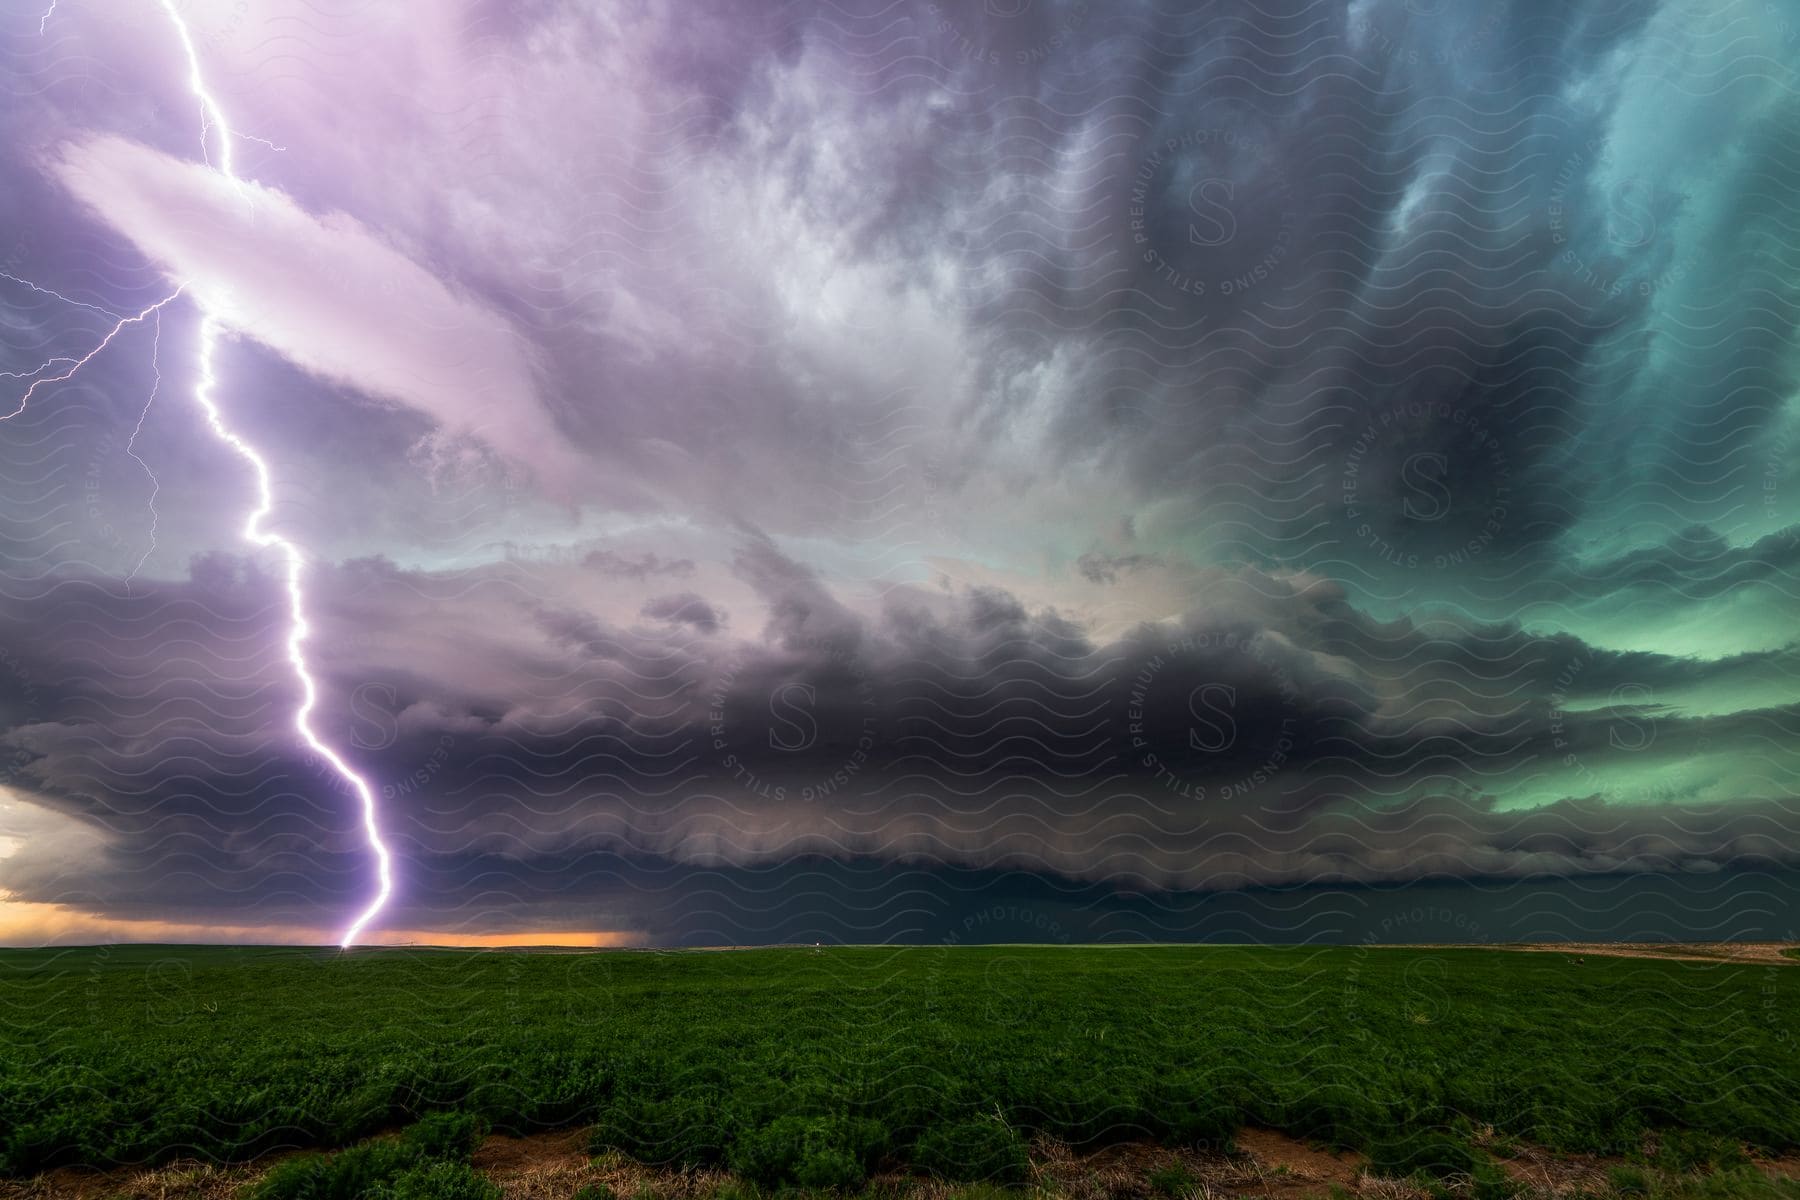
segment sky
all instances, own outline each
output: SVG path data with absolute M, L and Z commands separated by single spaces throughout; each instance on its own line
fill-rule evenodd
M 216 325 L 213 401 L 270 468 L 269 529 L 302 549 L 316 729 L 370 784 L 395 886 L 365 940 L 483 945 L 1185 940 L 1347 942 L 1800 937 L 1800 819 L 1800 12 L 1761 0 L 1219 0 L 827 0 L 385 5 L 314 0 L 174 0 L 230 133 L 204 121 L 173 20 L 152 0 L 0 3 L 0 453 L 0 945 L 118 941 L 333 942 L 376 889 L 358 797 L 296 734 L 282 559 L 242 537 L 256 482 L 197 403 L 203 318 Z

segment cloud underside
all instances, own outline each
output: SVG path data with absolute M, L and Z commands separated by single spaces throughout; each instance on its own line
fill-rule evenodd
M 813 572 L 759 536 L 741 544 L 734 570 L 758 595 L 767 625 L 738 633 L 693 593 L 671 593 L 621 624 L 534 598 L 554 590 L 516 566 L 439 580 L 376 563 L 318 575 L 319 641 L 354 640 L 355 663 L 327 653 L 329 693 L 348 699 L 319 716 L 381 788 L 384 821 L 422 887 L 454 914 L 471 872 L 483 901 L 530 895 L 617 861 L 759 871 L 806 859 L 1028 872 L 1130 890 L 1217 892 L 1264 886 L 1611 875 L 1791 865 L 1794 795 L 1769 786 L 1793 772 L 1793 749 L 1773 736 L 1795 717 L 1791 707 L 1703 716 L 1653 697 L 1793 667 L 1791 652 L 1749 655 L 1708 665 L 1495 626 L 1456 631 L 1368 619 L 1332 583 L 1307 576 L 1220 570 L 1192 612 L 1097 643 L 1071 622 L 993 589 L 895 591 L 877 616 L 855 613 Z M 133 629 L 132 603 L 84 586 L 79 623 L 17 664 L 21 676 L 48 681 L 79 644 L 97 665 L 77 684 L 39 685 L 35 702 L 69 715 L 14 728 L 21 797 L 92 840 L 76 875 L 43 830 L 20 829 L 7 885 L 21 900 L 204 904 L 234 894 L 323 903 L 361 887 L 361 841 L 355 809 L 280 733 L 292 693 L 273 641 L 258 633 L 275 603 L 270 581 L 254 572 L 162 586 L 149 604 L 157 627 L 187 629 L 187 654 L 171 662 Z M 461 670 L 429 653 L 447 637 L 462 646 Z M 107 608 L 116 636 L 92 640 L 93 615 Z M 446 621 L 440 599 L 453 591 L 463 601 Z

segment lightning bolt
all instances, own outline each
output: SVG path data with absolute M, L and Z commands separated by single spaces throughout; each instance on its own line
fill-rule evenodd
M 199 380 L 193 393 L 215 435 L 248 462 L 256 479 L 258 499 L 243 528 L 243 536 L 255 546 L 278 551 L 284 560 L 290 619 L 286 645 L 289 662 L 301 687 L 302 699 L 294 717 L 294 727 L 307 746 L 326 762 L 360 799 L 367 840 L 377 860 L 379 888 L 375 897 L 344 932 L 339 944 L 348 949 L 385 905 L 392 891 L 391 856 L 381 837 L 373 788 L 313 729 L 310 720 L 319 693 L 303 650 L 310 628 L 306 615 L 303 582 L 305 559 L 299 547 L 290 540 L 261 527 L 274 502 L 271 473 L 263 456 L 226 424 L 213 395 L 216 384 L 215 352 L 220 330 L 217 322 L 204 308 L 199 335 Z M 222 107 L 208 90 L 192 36 L 173 0 L 162 0 L 162 6 L 177 33 L 188 63 L 188 84 L 201 109 L 200 149 L 203 160 L 241 188 L 233 167 L 232 144 L 234 135 Z M 217 161 L 208 154 L 208 134 L 216 131 Z
M 177 298 L 181 289 L 131 318 L 121 318 L 107 310 L 80 302 L 11 274 L 0 272 L 0 276 L 40 294 L 51 296 L 68 304 L 113 316 L 118 322 L 104 339 L 84 358 L 53 357 L 32 370 L 19 372 L 0 372 L 0 378 L 31 378 L 35 380 L 13 412 L 0 416 L 0 420 L 9 420 L 25 410 L 33 393 L 40 384 L 63 381 L 73 377 L 87 361 L 95 356 L 127 325 L 153 316 L 155 324 L 152 351 L 153 384 L 150 395 L 126 446 L 126 452 L 142 467 L 152 486 L 148 507 L 151 515 L 150 543 L 125 581 L 128 595 L 131 584 L 156 545 L 156 532 L 159 521 L 155 500 L 160 491 L 160 483 L 146 462 L 135 452 L 134 445 L 157 395 L 161 380 L 159 364 L 161 321 L 161 307 Z M 72 364 L 71 369 L 59 377 L 35 379 L 40 373 L 59 363 Z
M 303 584 L 305 557 L 295 542 L 261 527 L 274 504 L 272 476 L 264 456 L 228 426 L 214 397 L 216 349 L 221 331 L 217 320 L 201 306 L 198 375 L 193 395 L 213 433 L 250 465 L 256 481 L 257 503 L 244 522 L 243 537 L 257 547 L 278 551 L 284 563 L 289 612 L 286 652 L 302 693 L 293 726 L 307 747 L 325 761 L 359 798 L 366 835 L 377 862 L 379 886 L 375 896 L 344 931 L 339 943 L 346 949 L 354 945 L 364 928 L 385 906 L 392 892 L 391 856 L 381 836 L 374 793 L 369 784 L 313 729 L 310 718 L 318 700 L 318 689 L 303 651 L 309 632 Z M 152 478 L 152 551 L 156 524 L 154 501 L 160 485 L 133 448 L 160 385 L 160 310 L 184 294 L 185 285 L 134 315 L 119 318 L 97 345 L 81 358 L 55 357 L 30 372 L 5 373 L 5 377 L 32 379 L 14 411 L 0 416 L 4 421 L 23 413 L 39 387 L 71 379 L 110 344 L 126 327 L 155 317 L 157 337 L 152 351 L 156 382 L 126 449 Z M 241 190 L 244 181 L 234 174 L 232 148 L 233 132 L 221 106 L 208 90 L 191 33 L 172 0 L 160 1 L 179 38 L 188 64 L 188 85 L 201 109 L 200 151 L 202 159 Z M 110 316 L 114 314 L 8 275 L 10 279 L 35 291 Z M 217 161 L 208 150 L 208 135 L 216 131 Z M 40 21 L 40 34 L 55 10 L 54 0 Z M 60 375 L 41 375 L 59 363 L 67 366 Z
M 205 314 L 200 327 L 199 380 L 193 393 L 215 435 L 249 463 L 256 478 L 258 499 L 243 528 L 243 537 L 259 547 L 277 549 L 285 562 L 290 621 L 286 644 L 289 661 L 302 688 L 302 701 L 295 714 L 295 728 L 308 747 L 326 761 L 355 792 L 362 803 L 365 829 L 377 858 L 380 883 L 378 895 L 345 932 L 340 943 L 345 949 L 352 945 L 369 920 L 381 910 L 391 893 L 390 856 L 379 834 L 373 790 L 311 726 L 309 719 L 317 700 L 317 688 L 305 658 L 304 643 L 309 633 L 302 583 L 304 559 L 298 546 L 280 535 L 263 530 L 260 525 L 273 506 L 272 478 L 264 458 L 247 442 L 226 425 L 212 394 L 216 384 L 214 352 L 220 331 L 215 319 Z
M 156 536 L 159 523 L 156 500 L 160 492 L 160 483 L 148 464 L 137 454 L 134 447 L 160 389 L 161 379 L 159 360 L 160 355 L 161 315 L 159 311 L 155 317 L 151 364 L 153 375 L 152 389 L 125 448 L 127 453 L 140 465 L 151 482 L 151 491 L 147 504 L 150 514 L 149 544 L 125 580 L 126 591 L 129 596 L 132 582 L 156 547 Z
M 120 318 L 95 347 L 79 359 L 64 357 L 53 358 L 31 371 L 11 374 L 15 377 L 35 377 L 57 363 L 71 364 L 61 374 L 36 378 L 25 391 L 12 412 L 0 415 L 0 420 L 10 420 L 24 412 L 38 389 L 44 385 L 67 381 L 103 351 L 127 326 L 140 323 L 158 313 L 160 309 L 180 297 L 183 289 L 178 287 L 174 292 L 134 315 Z M 36 288 L 48 294 L 47 289 Z
M 57 363 L 70 363 L 77 361 L 72 358 L 62 357 L 55 357 L 29 371 L 11 372 L 0 372 L 0 378 L 30 378 Z
M 118 320 L 120 315 L 107 309 L 77 301 L 60 293 L 5 272 L 0 272 L 0 277 L 25 287 L 34 292 L 49 296 L 72 306 L 86 309 Z

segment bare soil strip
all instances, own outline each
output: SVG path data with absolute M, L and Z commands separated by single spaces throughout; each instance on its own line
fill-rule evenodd
M 1031 1193 L 1067 1200 L 1162 1200 L 1149 1177 L 1170 1167 L 1183 1167 L 1192 1181 L 1184 1200 L 1316 1200 L 1346 1193 L 1358 1200 L 1430 1200 L 1431 1191 L 1414 1183 L 1366 1175 L 1362 1155 L 1335 1151 L 1270 1130 L 1247 1128 L 1238 1133 L 1233 1153 L 1208 1153 L 1128 1142 L 1079 1156 L 1061 1144 L 1042 1139 L 1032 1147 Z M 604 1184 L 621 1200 L 702 1200 L 735 1181 L 727 1171 L 654 1169 L 614 1155 L 589 1156 L 585 1129 L 518 1137 L 489 1136 L 477 1151 L 472 1165 L 499 1186 L 505 1200 L 569 1200 L 583 1185 Z M 106 1171 L 63 1167 L 26 1181 L 0 1181 L 0 1200 L 233 1200 L 285 1155 L 275 1155 L 254 1164 L 224 1167 L 187 1162 L 152 1169 L 122 1168 Z M 1499 1157 L 1501 1164 L 1529 1197 L 1550 1200 L 1611 1194 L 1607 1171 L 1623 1160 L 1559 1154 L 1533 1147 L 1512 1147 Z M 969 1191 L 969 1185 L 893 1173 L 869 1180 L 862 1193 L 914 1200 L 946 1200 Z M 1800 1180 L 1800 1156 L 1757 1162 L 1770 1174 Z
M 1595 957 L 1650 958 L 1716 963 L 1723 962 L 1756 965 L 1800 966 L 1800 959 L 1788 953 L 1800 945 L 1792 942 L 1721 942 L 1717 943 L 1539 943 L 1489 946 L 1484 948 L 1519 951 L 1560 954 L 1572 959 Z

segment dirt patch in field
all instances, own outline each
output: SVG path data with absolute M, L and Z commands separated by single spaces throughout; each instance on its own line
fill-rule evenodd
M 603 1184 L 624 1200 L 648 1193 L 658 1200 L 687 1200 L 710 1195 L 732 1180 L 730 1174 L 715 1170 L 680 1170 L 649 1167 L 612 1153 L 589 1158 L 585 1129 L 520 1137 L 490 1136 L 474 1154 L 472 1165 L 499 1186 L 505 1200 L 566 1200 L 587 1184 Z
M 1208 1152 L 1124 1142 L 1081 1155 L 1047 1138 L 1032 1144 L 1030 1191 L 1014 1190 L 1020 1198 L 1047 1193 L 1066 1200 L 1320 1200 L 1337 1193 L 1363 1200 L 1431 1200 L 1431 1192 L 1415 1183 L 1370 1176 L 1362 1155 L 1336 1151 L 1271 1130 L 1248 1128 L 1237 1133 L 1231 1152 Z M 585 1129 L 516 1137 L 490 1135 L 474 1154 L 473 1166 L 498 1185 L 505 1200 L 569 1200 L 583 1185 L 604 1184 L 621 1200 L 702 1200 L 736 1181 L 727 1171 L 651 1168 L 617 1155 L 588 1156 Z M 251 1164 L 225 1167 L 184 1161 L 157 1168 L 57 1169 L 28 1180 L 0 1180 L 0 1200 L 236 1200 L 286 1153 Z M 1624 1159 L 1561 1154 L 1531 1146 L 1489 1146 L 1504 1171 L 1534 1200 L 1616 1196 L 1608 1172 Z M 970 1194 L 970 1186 L 892 1171 L 871 1178 L 863 1193 L 898 1200 L 946 1200 Z M 1756 1159 L 1756 1166 L 1770 1174 L 1800 1180 L 1800 1155 Z M 1446 1190 L 1457 1195 L 1468 1186 L 1453 1184 Z
M 1051 1139 L 1038 1139 L 1032 1147 L 1032 1178 L 1038 1188 L 1074 1200 L 1117 1200 L 1150 1195 L 1149 1175 L 1177 1163 L 1198 1177 L 1212 1168 L 1210 1157 L 1136 1143 L 1116 1144 L 1087 1155 L 1078 1155 L 1068 1147 Z M 898 1175 L 890 1182 L 895 1186 L 905 1186 L 908 1177 Z M 930 1180 L 935 1190 L 948 1194 L 950 1187 Z
M 1595 1156 L 1561 1154 L 1537 1147 L 1515 1146 L 1495 1155 L 1496 1161 L 1509 1178 L 1525 1187 L 1530 1196 L 1556 1197 L 1575 1195 L 1600 1195 L 1610 1191 L 1609 1170 L 1623 1161 Z
M 1245 1128 L 1236 1135 L 1235 1142 L 1242 1151 L 1268 1170 L 1311 1181 L 1348 1186 L 1352 1184 L 1362 1169 L 1363 1157 L 1352 1153 L 1340 1153 L 1306 1143 L 1272 1130 Z
M 156 1168 L 123 1168 L 106 1171 L 82 1168 L 59 1168 L 24 1181 L 0 1180 L 0 1200 L 196 1200 L 230 1200 L 277 1161 L 271 1159 L 253 1166 L 222 1166 L 193 1162 L 179 1162 Z
M 1591 957 L 1647 958 L 1703 962 L 1725 962 L 1752 965 L 1800 966 L 1800 959 L 1789 954 L 1800 942 L 1735 942 L 1731 943 L 1543 943 L 1489 946 L 1485 948 L 1530 952 L 1559 954 L 1573 960 Z
M 1800 1155 L 1789 1154 L 1775 1157 L 1756 1157 L 1752 1160 L 1758 1168 L 1769 1174 L 1789 1179 L 1800 1180 Z
M 1082 1156 L 1054 1141 L 1040 1140 L 1032 1147 L 1033 1181 L 1038 1188 L 1072 1200 L 1216 1200 L 1226 1197 L 1251 1197 L 1260 1200 L 1303 1200 L 1327 1196 L 1335 1185 L 1372 1200 L 1420 1200 L 1426 1193 L 1412 1186 L 1362 1177 L 1360 1155 L 1335 1153 L 1274 1131 L 1250 1128 L 1237 1133 L 1233 1152 L 1209 1153 L 1138 1143 L 1116 1144 Z
M 1149 1180 L 1170 1167 L 1181 1167 L 1193 1186 L 1183 1194 L 1198 1200 L 1233 1197 L 1297 1200 L 1326 1196 L 1334 1184 L 1372 1200 L 1420 1200 L 1426 1193 L 1409 1185 L 1360 1178 L 1361 1156 L 1335 1153 L 1266 1129 L 1240 1131 L 1234 1153 L 1205 1153 L 1141 1143 L 1121 1143 L 1079 1156 L 1063 1144 L 1041 1138 L 1032 1148 L 1032 1182 L 1070 1200 L 1160 1200 L 1163 1195 Z M 724 1171 L 686 1171 L 651 1168 L 611 1154 L 588 1159 L 585 1131 L 517 1137 L 490 1136 L 474 1155 L 474 1166 L 499 1185 L 506 1200 L 565 1200 L 586 1183 L 604 1183 L 620 1198 L 650 1193 L 658 1200 L 698 1200 L 733 1180 Z M 969 1191 L 968 1185 L 889 1171 L 871 1179 L 868 1192 L 916 1200 L 943 1200 Z
M 473 1155 L 472 1166 L 499 1185 L 504 1197 L 571 1197 L 583 1184 L 602 1181 L 602 1176 L 591 1171 L 584 1130 L 518 1137 L 492 1136 L 486 1139 Z

